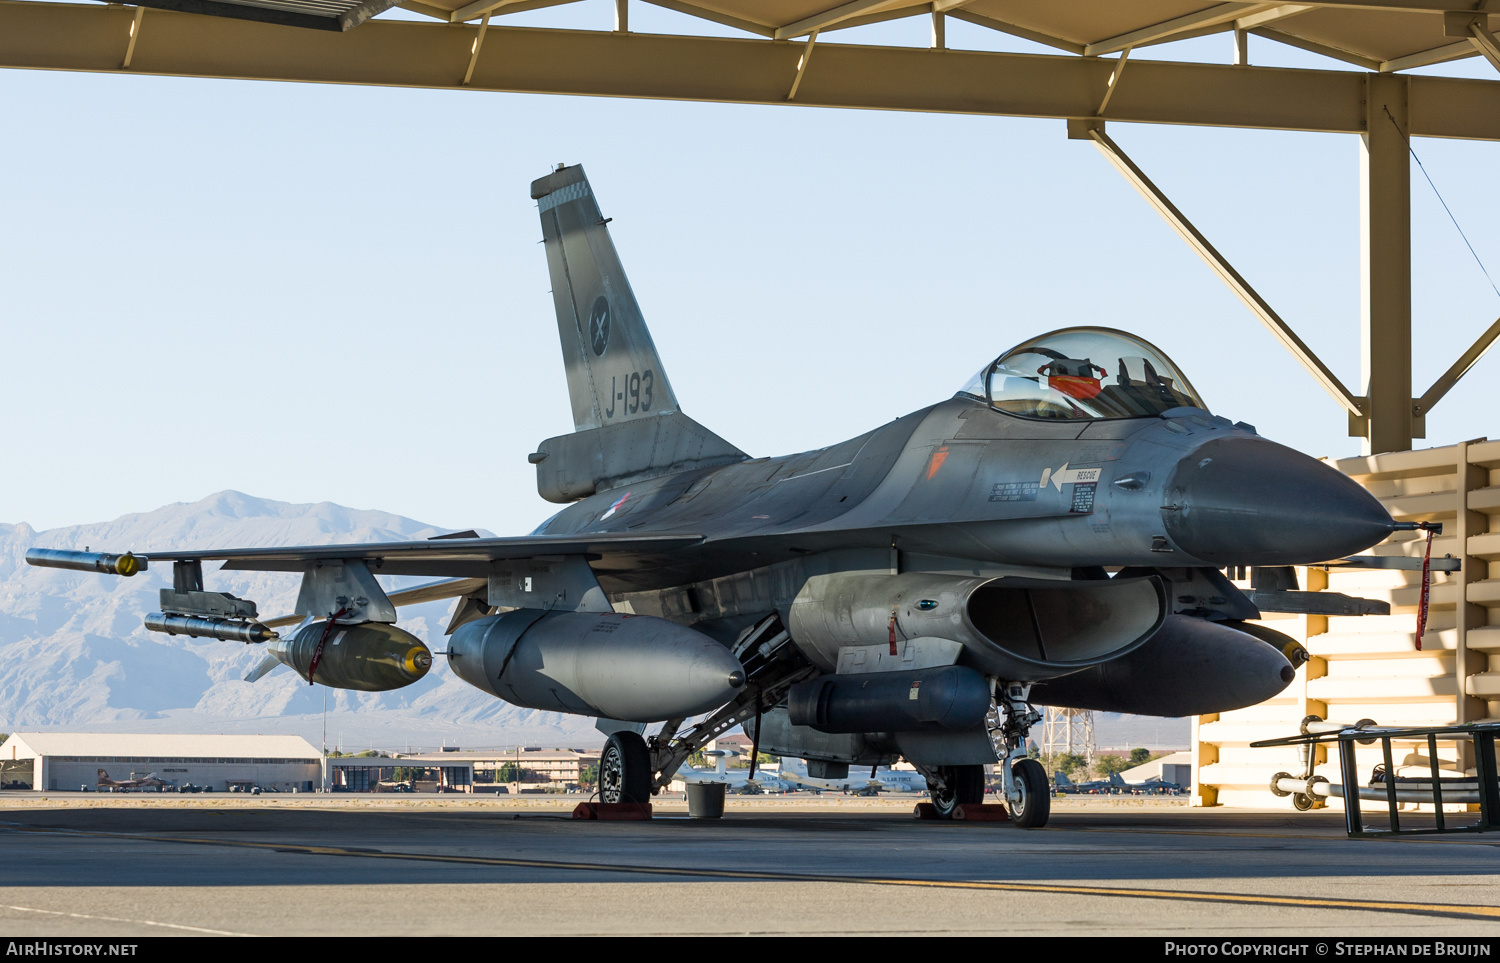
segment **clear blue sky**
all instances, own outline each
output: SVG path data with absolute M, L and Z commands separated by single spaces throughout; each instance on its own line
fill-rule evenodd
M 538 499 L 526 456 L 540 439 L 572 429 L 530 181 L 560 162 L 585 164 L 685 412 L 757 456 L 821 447 L 953 394 L 979 366 L 1035 332 L 1082 323 L 1121 327 L 1153 341 L 1180 364 L 1214 410 L 1315 455 L 1357 453 L 1341 412 L 1090 145 L 1068 141 L 1061 121 L 8 71 L 0 71 L 0 350 L 6 386 L 0 432 L 0 520 L 48 527 L 98 520 L 232 488 L 264 497 L 385 509 L 440 525 L 523 533 L 556 509 Z M 1117 125 L 1110 132 L 1354 390 L 1358 390 L 1358 145 L 1355 137 Z M 1416 391 L 1421 392 L 1500 312 L 1497 299 L 1423 180 L 1413 181 Z M 1480 171 L 1494 170 L 1500 145 L 1425 140 L 1416 148 L 1493 273 L 1500 264 L 1500 219 Z M 1427 425 L 1431 445 L 1500 433 L 1492 386 L 1500 359 L 1488 358 L 1437 409 Z M 828 35 L 827 42 L 924 43 L 921 19 Z M 1227 61 L 1230 40 L 1220 36 L 1152 50 L 1149 56 Z M 604 27 L 608 5 L 592 2 L 521 22 Z M 1254 62 L 1333 68 L 1332 63 L 1252 38 Z M 950 45 L 1039 50 L 954 22 Z M 679 29 L 677 16 L 636 4 L 633 29 Z M 1493 78 L 1482 61 L 1426 70 Z

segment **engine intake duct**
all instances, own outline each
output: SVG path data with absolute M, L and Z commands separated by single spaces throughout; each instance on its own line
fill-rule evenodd
M 790 687 L 787 704 L 791 724 L 811 727 L 824 733 L 902 732 L 935 729 L 966 729 L 981 724 L 990 705 L 990 687 L 984 677 L 972 669 L 955 665 L 904 672 L 887 672 L 852 675 L 827 675 Z
M 965 651 L 962 661 L 986 674 L 1023 682 L 1050 678 L 1123 656 L 1146 641 L 1162 623 L 1168 607 L 1162 581 L 1155 576 L 1075 581 L 1011 577 L 982 578 L 915 572 L 899 574 L 838 573 L 810 578 L 790 607 L 789 625 L 792 636 L 804 650 L 818 655 L 825 669 L 838 665 L 839 649 L 848 646 L 889 646 L 892 656 L 909 641 L 926 637 L 960 642 Z

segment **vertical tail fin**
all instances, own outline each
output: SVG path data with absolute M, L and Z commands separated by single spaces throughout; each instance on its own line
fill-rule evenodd
M 561 167 L 531 184 L 531 195 L 538 203 L 575 426 L 574 434 L 546 440 L 530 459 L 537 465 L 539 492 L 550 501 L 564 502 L 644 478 L 744 460 L 746 454 L 682 414 L 582 167 Z
M 563 167 L 531 184 L 531 195 L 538 202 L 576 430 L 584 430 L 676 410 L 677 402 L 582 167 Z

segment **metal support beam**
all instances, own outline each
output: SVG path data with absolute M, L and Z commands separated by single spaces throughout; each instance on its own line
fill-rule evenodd
M 629 0 L 615 0 L 614 5 L 614 30 L 617 32 L 629 32 Z
M 931 34 L 930 47 L 934 49 L 946 49 L 946 16 L 937 3 L 933 3 L 931 13 Z
M 1177 35 L 1204 27 L 1222 24 L 1272 6 L 1265 3 L 1225 2 L 1209 8 L 1146 27 L 1088 44 L 1085 49 L 1085 56 L 1098 56 L 1119 51 L 1126 48 L 1170 39 Z
M 790 102 L 794 100 L 802 81 L 805 71 L 810 62 L 811 57 L 814 51 L 819 31 L 814 29 L 803 46 L 803 51 L 797 65 L 795 78 L 786 99 Z
M 1330 395 L 1352 415 L 1357 416 L 1361 413 L 1359 401 L 1233 267 L 1103 130 L 1103 122 L 1070 122 L 1069 137 L 1092 140 L 1102 153 L 1173 228 Z
M 1363 419 L 1351 419 L 1350 435 L 1365 437 L 1364 454 L 1409 450 L 1414 436 L 1411 375 L 1411 247 L 1409 127 L 1407 77 L 1389 74 L 1367 74 L 1367 129 L 1360 139 L 1362 311 L 1361 338 L 1362 384 L 1367 401 Z
M 1248 40 L 1249 30 L 1236 27 L 1233 33 L 1234 45 L 1232 63 L 1237 66 L 1249 66 Z
M 777 29 L 774 36 L 778 40 L 786 40 L 814 33 L 835 25 L 842 21 L 860 17 L 885 7 L 893 6 L 893 0 L 850 0 L 848 2 L 794 22 Z
M 1496 69 L 1500 71 L 1500 43 L 1492 32 L 1481 22 L 1477 20 L 1470 25 L 1471 34 L 1470 42 Z
M 1082 55 L 1085 46 L 1006 21 L 973 13 L 965 9 L 953 9 L 950 16 L 992 30 L 1071 53 Z
M 140 35 L 144 12 L 146 7 L 136 7 L 134 18 L 130 27 L 128 41 L 125 54 L 120 69 L 129 69 L 131 64 L 139 35 Z
M 485 35 L 488 29 L 491 13 L 485 13 L 471 49 L 471 55 L 468 67 L 465 74 L 463 83 L 466 87 L 471 81 L 475 67 L 478 62 Z
M 1131 51 L 1131 47 L 1126 47 L 1116 62 L 1115 68 L 1108 79 L 1106 91 L 1095 114 L 1099 117 L 1104 117 L 1106 109 L 1114 93 L 1121 81 L 1125 70 L 1128 64 Z
M 1278 5 L 1250 14 L 1236 18 L 1235 27 L 1239 30 L 1249 30 L 1287 19 L 1312 10 L 1314 7 L 1305 3 L 1290 3 Z
M 1422 419 L 1474 365 L 1484 356 L 1500 335 L 1500 319 L 1497 319 L 1414 404 L 1413 409 L 1414 418 Z
M 768 24 L 727 15 L 715 10 L 681 0 L 645 0 L 653 5 L 741 30 L 761 37 L 772 38 L 775 33 L 775 28 Z
M 485 44 L 499 44 L 506 55 L 481 58 L 467 88 L 461 82 L 474 34 L 439 23 L 372 20 L 347 33 L 298 29 L 154 9 L 152 37 L 137 46 L 130 73 L 161 75 L 767 104 L 784 104 L 802 45 L 753 39 L 490 26 Z M 804 76 L 794 103 L 812 106 L 1082 119 L 1094 117 L 1115 63 L 1095 58 L 951 50 L 936 58 L 929 49 L 819 42 L 819 69 Z M 1108 112 L 1114 121 L 1353 133 L 1365 130 L 1365 79 L 1357 73 L 1138 60 L 1130 66 L 1131 81 L 1113 95 Z M 127 7 L 0 0 L 0 67 L 119 72 L 122 42 L 135 11 Z M 1419 76 L 1408 78 L 1412 135 L 1500 140 L 1500 81 Z
M 1359 66 L 1372 71 L 1381 69 L 1381 62 L 1376 60 L 1358 55 L 1335 47 L 1301 38 L 1276 29 L 1257 27 L 1249 31 L 1255 35 L 1324 56 Z
M 1378 67 L 1380 72 L 1392 72 L 1468 58 L 1478 55 L 1470 42 L 1458 42 L 1437 47 L 1381 62 Z

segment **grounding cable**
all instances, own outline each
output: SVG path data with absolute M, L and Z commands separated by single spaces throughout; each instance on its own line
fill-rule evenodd
M 1405 142 L 1412 157 L 1415 161 L 1456 229 L 1490 284 L 1493 291 L 1500 297 L 1500 290 L 1475 250 L 1413 148 L 1409 137 L 1396 120 L 1387 106 L 1383 105 L 1382 109 Z

